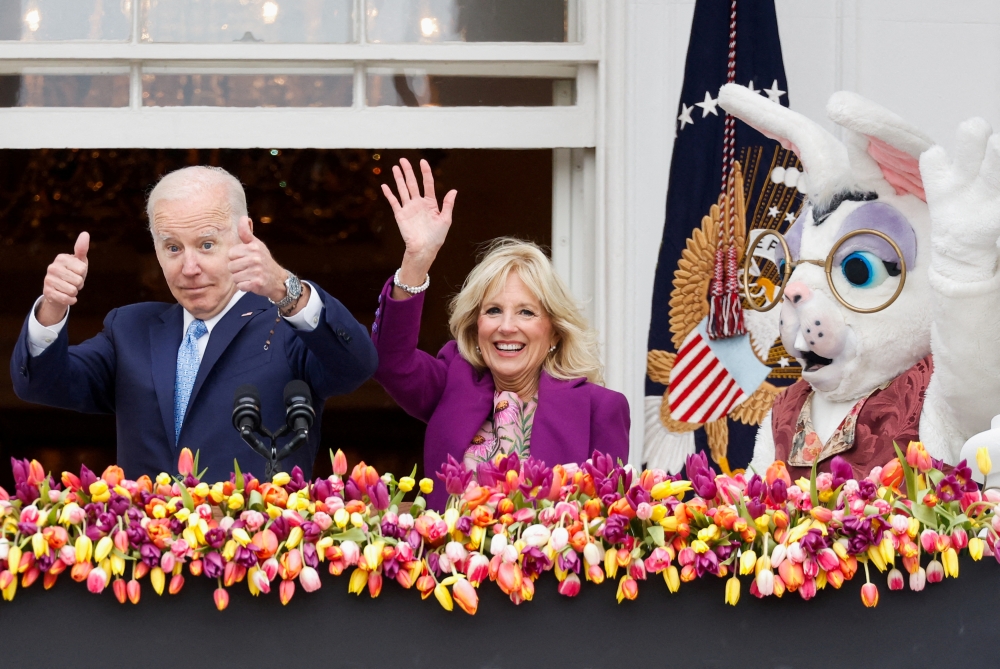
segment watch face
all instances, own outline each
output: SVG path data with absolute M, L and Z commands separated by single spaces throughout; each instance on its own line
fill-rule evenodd
M 301 283 L 297 276 L 291 274 L 285 282 L 285 283 L 288 296 L 293 299 L 297 299 L 301 295 L 302 291 Z

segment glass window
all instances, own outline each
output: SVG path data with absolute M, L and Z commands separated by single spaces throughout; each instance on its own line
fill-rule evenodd
M 144 106 L 282 107 L 350 107 L 353 102 L 353 77 L 352 73 L 315 75 L 257 74 L 199 74 L 147 73 L 142 75 L 143 89 L 142 97 Z
M 131 33 L 132 0 L 0 0 L 0 40 L 41 41 L 80 40 L 97 40 L 128 41 Z
M 441 75 L 429 74 L 422 70 L 377 69 L 369 69 L 367 83 L 367 105 L 372 106 L 448 107 L 469 106 L 509 107 L 514 106 L 535 107 L 573 104 L 575 80 L 570 78 Z
M 225 43 L 232 42 L 301 43 L 345 43 L 354 41 L 354 0 L 149 0 L 143 3 L 141 13 L 141 41 L 150 42 Z
M 399 43 L 414 42 L 561 42 L 573 41 L 571 14 L 577 0 L 366 0 L 366 38 L 371 42 Z
M 127 107 L 129 103 L 129 74 L 111 75 L 14 74 L 12 75 L 0 75 L 0 107 Z

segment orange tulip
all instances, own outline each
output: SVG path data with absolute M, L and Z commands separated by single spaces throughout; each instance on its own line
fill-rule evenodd
M 921 472 L 928 472 L 933 466 L 931 458 L 921 441 L 910 441 L 906 450 L 906 459 L 908 464 L 912 467 L 917 469 Z M 875 600 L 877 604 L 877 589 Z
M 106 468 L 100 477 L 107 483 L 109 487 L 117 486 L 121 481 L 125 479 L 125 476 L 122 468 L 116 465 L 111 465 Z
M 520 567 L 515 563 L 503 562 L 498 569 L 497 582 L 503 592 L 508 595 L 521 589 L 523 579 Z
M 332 463 L 333 473 L 342 476 L 347 473 L 348 465 L 347 460 L 345 455 L 341 449 L 338 449 L 336 453 L 333 457 Z
M 50 571 L 45 573 L 43 577 L 43 586 L 45 590 L 51 589 L 55 584 L 58 578 L 59 574 L 54 572 L 50 570 Z
M 877 606 L 879 599 L 879 595 L 877 587 L 871 583 L 867 583 L 861 587 L 861 597 L 865 606 L 871 608 Z
M 187 448 L 182 448 L 178 459 L 177 470 L 180 475 L 185 477 L 193 473 L 193 462 L 194 460 L 192 452 Z
M 282 580 L 279 587 L 279 598 L 282 604 L 285 605 L 291 600 L 295 592 L 295 583 L 291 580 Z
M 624 599 L 635 600 L 638 594 L 638 584 L 631 576 L 623 576 L 619 583 L 617 594 L 617 599 L 620 604 Z
M 783 480 L 787 486 L 791 486 L 792 482 L 785 463 L 779 460 L 771 464 L 767 469 L 765 474 L 765 478 L 769 486 L 779 479 Z
M 257 555 L 260 560 L 265 560 L 273 556 L 278 548 L 278 541 L 276 536 L 272 530 L 265 529 L 256 533 L 253 537 L 251 541 L 258 549 Z
M 132 604 L 136 604 L 140 601 L 141 591 L 140 583 L 137 580 L 133 579 L 126 584 L 126 590 L 129 600 Z
M 897 490 L 903 481 L 904 473 L 898 458 L 894 458 L 885 465 L 881 471 L 880 478 L 881 483 L 885 486 Z
M 224 588 L 221 587 L 216 589 L 213 596 L 215 604 L 218 610 L 222 611 L 226 609 L 229 603 L 229 598 L 228 591 Z

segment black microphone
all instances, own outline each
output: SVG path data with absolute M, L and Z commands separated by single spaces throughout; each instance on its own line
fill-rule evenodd
M 284 399 L 286 407 L 286 423 L 289 429 L 296 432 L 307 431 L 315 421 L 315 412 L 312 406 L 312 396 L 308 384 L 301 380 L 291 380 L 284 389 Z
M 234 396 L 234 407 L 232 417 L 233 426 L 242 433 L 245 427 L 255 432 L 260 428 L 261 422 L 260 406 L 261 402 L 259 392 L 253 384 L 244 384 L 237 389 Z

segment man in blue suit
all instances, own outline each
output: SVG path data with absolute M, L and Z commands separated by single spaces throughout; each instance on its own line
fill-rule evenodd
M 352 391 L 374 373 L 378 357 L 366 331 L 339 302 L 316 285 L 303 282 L 275 262 L 265 245 L 254 237 L 242 185 L 222 168 L 188 167 L 164 176 L 149 195 L 147 211 L 157 257 L 176 304 L 144 302 L 118 308 L 106 315 L 103 332 L 77 346 L 68 346 L 66 325 L 70 306 L 76 303 L 88 271 L 89 233 L 81 232 L 72 254 L 60 254 L 47 269 L 43 292 L 25 322 L 10 363 L 15 394 L 26 401 L 91 413 L 116 414 L 118 462 L 129 478 L 174 471 L 181 446 L 197 450 L 208 481 L 228 479 L 235 457 L 243 471 L 262 476 L 266 461 L 243 442 L 231 423 L 234 390 L 251 382 L 260 389 L 263 424 L 274 429 L 285 422 L 283 390 L 288 380 L 302 379 L 311 387 L 317 417 L 308 441 L 283 463 L 286 471 L 298 464 L 309 477 L 318 448 L 324 399 Z

